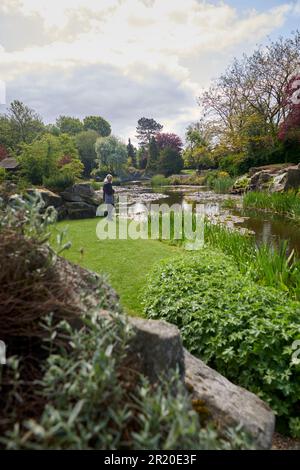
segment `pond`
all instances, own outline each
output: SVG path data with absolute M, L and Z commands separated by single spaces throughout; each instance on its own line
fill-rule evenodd
M 242 197 L 238 196 L 216 194 L 205 187 L 181 186 L 167 186 L 153 189 L 149 184 L 135 182 L 116 188 L 117 196 L 126 196 L 128 199 L 128 206 L 133 214 L 140 214 L 145 206 L 149 207 L 151 203 L 160 204 L 165 203 L 169 205 L 178 204 L 182 206 L 186 204 L 192 204 L 195 209 L 196 204 L 203 204 L 204 211 L 212 223 L 222 223 L 230 228 L 234 228 L 243 233 L 253 233 L 258 244 L 264 243 L 278 246 L 279 242 L 283 240 L 287 240 L 289 245 L 289 250 L 295 250 L 300 257 L 300 225 L 283 216 L 278 215 L 261 211 L 243 209 L 242 204 Z

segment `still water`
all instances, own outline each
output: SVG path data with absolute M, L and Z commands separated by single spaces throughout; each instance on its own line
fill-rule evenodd
M 242 199 L 237 196 L 235 201 L 239 207 L 226 208 L 226 213 L 235 220 L 236 226 L 242 228 L 250 230 L 254 235 L 258 244 L 264 243 L 278 246 L 281 240 L 287 240 L 289 245 L 289 250 L 295 250 L 300 257 L 300 225 L 292 221 L 285 217 L 275 214 L 252 210 L 242 209 Z M 223 206 L 225 201 L 229 196 L 216 194 L 203 187 L 164 187 L 156 189 L 152 189 L 149 185 L 140 185 L 132 184 L 118 189 L 121 193 L 132 198 L 131 206 L 136 208 L 134 210 L 139 211 L 139 205 L 144 204 L 148 206 L 152 203 L 158 204 L 165 203 L 169 205 L 178 204 L 182 205 L 187 204 L 194 204 L 198 203 L 203 204 L 205 213 L 209 215 L 216 214 L 224 212 Z

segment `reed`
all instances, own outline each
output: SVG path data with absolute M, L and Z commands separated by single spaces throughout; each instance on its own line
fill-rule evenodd
M 300 219 L 300 198 L 298 194 L 294 191 L 289 191 L 285 193 L 250 192 L 244 195 L 243 204 L 244 208 L 251 208 L 269 211 L 287 215 L 288 216 L 295 219 Z

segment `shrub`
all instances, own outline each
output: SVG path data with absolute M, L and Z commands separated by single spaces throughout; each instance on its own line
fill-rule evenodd
M 223 157 L 220 161 L 220 169 L 221 169 L 227 172 L 232 176 L 237 176 L 248 171 L 249 167 L 249 165 L 247 165 L 246 157 L 244 153 L 240 153 L 238 154 L 234 154 Z
M 32 184 L 41 185 L 44 179 L 51 178 L 59 172 L 72 174 L 75 177 L 81 175 L 84 165 L 80 162 L 75 142 L 71 136 L 64 134 L 57 136 L 49 134 L 44 134 L 30 144 L 22 144 L 21 153 L 19 157 L 22 175 Z M 69 158 L 66 160 L 65 156 Z
M 195 173 L 194 174 L 188 175 L 174 175 L 170 177 L 169 178 L 169 184 L 174 185 L 192 185 L 199 186 L 203 185 L 204 177 L 200 176 Z
M 56 173 L 56 174 L 48 178 L 44 178 L 43 182 L 45 187 L 49 189 L 50 190 L 60 192 L 64 191 L 65 189 L 75 184 L 75 178 L 72 174 L 64 173 Z
M 167 178 L 163 175 L 157 174 L 158 175 L 154 175 L 151 179 L 151 185 L 155 187 L 156 186 L 161 186 L 168 185 L 169 183 L 169 178 Z
M 97 191 L 101 190 L 103 186 L 103 182 L 91 181 L 89 183 L 95 191 Z
M 201 427 L 199 417 L 192 407 L 186 391 L 175 373 L 168 382 L 164 381 L 152 387 L 146 379 L 138 376 L 122 366 L 126 351 L 132 332 L 124 317 L 115 314 L 109 319 L 96 314 L 92 317 L 85 315 L 81 320 L 87 325 L 78 332 L 66 322 L 62 322 L 53 328 L 51 317 L 46 318 L 44 329 L 52 336 L 47 341 L 47 348 L 54 351 L 44 362 L 44 375 L 40 382 L 40 394 L 45 401 L 44 409 L 40 417 L 16 424 L 13 428 L 0 437 L 0 441 L 6 449 L 77 449 L 117 450 L 127 449 L 170 450 L 191 449 L 228 449 L 251 448 L 251 443 L 245 434 L 229 430 L 227 440 L 221 439 L 215 430 Z M 57 348 L 56 344 L 63 339 L 68 346 Z M 8 367 L 19 368 L 15 361 L 10 361 Z M 178 391 L 174 395 L 174 386 Z
M 161 318 L 175 324 L 180 328 L 185 346 L 190 350 L 229 379 L 255 393 L 268 402 L 284 423 L 289 420 L 291 430 L 296 428 L 294 419 L 299 419 L 300 373 L 300 364 L 292 360 L 292 345 L 295 340 L 300 339 L 300 303 L 288 300 L 284 294 L 271 288 L 267 289 L 257 285 L 245 275 L 240 273 L 231 258 L 214 251 L 203 252 L 187 256 L 176 262 L 169 261 L 159 266 L 151 277 L 145 296 L 145 314 L 150 318 Z
M 173 174 L 177 174 L 182 170 L 184 165 L 182 157 L 180 153 L 174 149 L 170 147 L 165 147 L 160 153 L 160 157 L 158 167 L 159 167 L 159 171 L 167 177 Z
M 208 185 L 211 189 L 218 193 L 227 193 L 232 187 L 234 183 L 234 179 L 230 177 L 228 173 L 224 171 L 221 171 L 213 170 L 208 172 L 205 176 L 204 180 L 204 184 Z

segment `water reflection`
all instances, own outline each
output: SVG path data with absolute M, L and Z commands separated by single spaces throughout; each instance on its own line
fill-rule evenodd
M 197 202 L 204 206 L 200 209 L 212 219 L 222 213 L 222 202 L 225 197 L 216 194 L 203 187 L 197 189 L 194 187 L 164 187 L 153 190 L 151 187 L 143 186 L 133 188 L 131 187 L 121 189 L 122 194 L 129 194 L 131 202 L 128 206 L 130 217 L 141 217 L 146 216 L 144 203 L 149 211 L 151 203 L 160 204 L 166 203 L 167 205 L 180 204 L 184 209 L 192 204 L 195 209 Z M 281 240 L 287 240 L 289 244 L 289 249 L 294 249 L 300 256 L 300 226 L 287 218 L 274 214 L 232 207 L 226 209 L 225 218 L 227 213 L 233 218 L 235 224 L 254 233 L 257 243 L 262 243 L 274 245 L 278 245 Z

